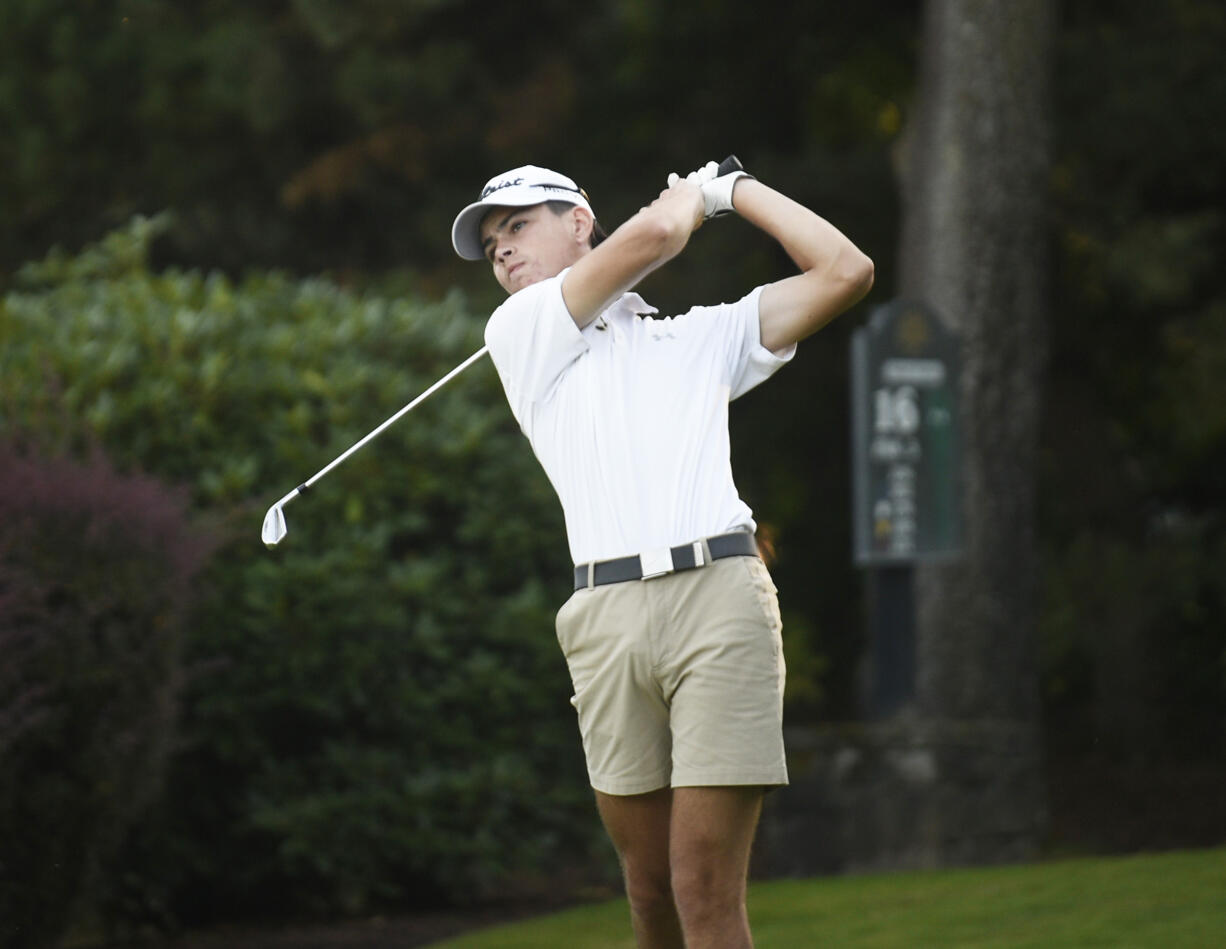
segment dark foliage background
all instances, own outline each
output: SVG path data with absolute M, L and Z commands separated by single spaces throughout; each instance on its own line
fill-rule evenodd
M 480 892 L 515 868 L 590 857 L 593 827 L 550 618 L 565 592 L 565 550 L 555 501 L 518 436 L 489 367 L 480 365 L 288 511 L 292 536 L 270 556 L 254 535 L 265 507 L 476 348 L 496 290 L 483 268 L 456 261 L 446 240 L 452 216 L 493 172 L 527 161 L 560 167 L 586 186 L 605 225 L 614 226 L 658 192 L 667 174 L 736 151 L 755 174 L 831 218 L 875 258 L 878 283 L 865 304 L 804 345 L 795 366 L 733 406 L 734 465 L 742 491 L 774 538 L 788 637 L 790 718 L 801 723 L 856 717 L 860 710 L 861 578 L 850 564 L 846 354 L 851 330 L 893 291 L 899 213 L 894 168 L 913 94 L 918 2 L 787 3 L 763 10 L 729 1 L 604 0 L 582 8 L 552 0 L 503 7 L 458 0 L 198 0 L 4 0 L 0 45 L 0 349 L 0 435 L 81 459 L 99 445 L 123 474 L 149 473 L 189 491 L 191 510 L 219 522 L 225 543 L 204 569 L 184 648 L 189 671 L 167 785 L 114 868 L 113 916 L 190 922 L 307 905 L 341 913 Z M 1133 814 L 1128 834 L 1099 826 L 1103 788 L 1130 793 L 1142 815 L 1181 803 L 1180 773 L 1212 787 L 1226 738 L 1226 586 L 1222 499 L 1226 494 L 1226 278 L 1223 271 L 1223 8 L 1211 0 L 1065 3 L 1053 103 L 1057 155 L 1049 187 L 1052 284 L 1040 483 L 1045 711 L 1057 807 L 1080 806 L 1079 820 L 1053 819 L 1053 845 L 1138 847 L 1154 839 Z M 704 226 L 683 257 L 650 279 L 643 293 L 665 309 L 735 296 L 790 269 L 785 258 L 741 221 Z M 1220 840 L 1220 802 L 1204 794 L 1167 842 Z M 1147 799 L 1156 772 L 1170 779 Z
M 479 345 L 481 323 L 466 313 L 457 294 L 434 305 L 346 290 L 328 280 L 255 273 L 237 285 L 221 274 L 146 268 L 147 246 L 166 221 L 140 221 L 73 258 L 54 256 L 21 270 L 2 310 L 8 335 L 0 392 L 7 427 L 68 452 L 93 442 L 115 445 L 117 464 L 187 485 L 195 505 L 216 519 L 223 543 L 204 572 L 187 642 L 184 705 L 165 795 L 125 840 L 124 869 L 104 899 L 118 918 L 175 925 L 270 911 L 348 913 L 478 899 L 545 865 L 588 857 L 594 826 L 567 698 L 569 683 L 551 631 L 553 605 L 566 593 L 565 549 L 555 499 L 506 410 L 496 411 L 499 384 L 488 362 L 475 367 L 388 438 L 363 452 L 287 512 L 291 536 L 273 553 L 258 541 L 266 484 L 296 481 L 324 457 L 333 457 Z M 53 546 L 43 573 L 61 572 Z M 102 577 L 115 565 L 99 557 Z

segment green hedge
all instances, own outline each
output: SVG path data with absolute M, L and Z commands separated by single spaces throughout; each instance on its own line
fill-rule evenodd
M 568 591 L 566 545 L 557 501 L 511 417 L 491 365 L 481 361 L 287 508 L 290 536 L 271 552 L 258 539 L 267 507 L 480 346 L 483 319 L 469 314 L 458 294 L 429 304 L 344 288 L 333 281 L 259 272 L 237 282 L 217 274 L 149 271 L 148 251 L 163 221 L 139 220 L 74 258 L 55 254 L 20 271 L 0 310 L 0 427 L 66 452 L 101 444 L 119 465 L 189 486 L 195 507 L 215 520 L 226 541 L 205 572 L 188 645 L 190 678 L 168 795 L 129 845 L 115 898 L 123 915 L 160 914 L 193 923 L 241 913 L 271 914 L 305 909 L 352 912 L 495 892 L 511 873 L 545 866 L 593 840 L 594 822 L 568 696 L 569 681 L 552 632 L 552 615 Z

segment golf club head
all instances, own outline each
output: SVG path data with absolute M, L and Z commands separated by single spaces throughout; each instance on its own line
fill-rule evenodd
M 269 547 L 275 546 L 284 538 L 287 532 L 287 528 L 281 501 L 271 507 L 266 514 L 262 527 L 261 536 L 264 543 Z

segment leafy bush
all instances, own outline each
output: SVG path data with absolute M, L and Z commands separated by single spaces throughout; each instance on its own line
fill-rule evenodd
M 1082 536 L 1065 551 L 1048 553 L 1047 602 L 1041 629 L 1044 652 L 1044 682 L 1052 752 L 1083 756 L 1091 754 L 1128 761 L 1219 760 L 1226 747 L 1226 655 L 1218 619 L 1226 600 L 1226 583 L 1221 568 L 1226 549 L 1223 539 L 1192 524 L 1175 523 L 1154 535 L 1144 547 L 1091 535 Z
M 182 729 L 161 814 L 130 841 L 120 900 L 127 913 L 156 909 L 193 923 L 224 915 L 315 909 L 353 911 L 489 892 L 512 872 L 554 861 L 570 846 L 588 847 L 595 826 L 568 697 L 569 681 L 552 632 L 552 614 L 568 592 L 563 524 L 554 495 L 510 416 L 491 365 L 479 363 L 287 508 L 290 536 L 271 553 L 258 540 L 265 508 L 479 347 L 483 321 L 468 315 L 458 294 L 428 305 L 345 288 L 332 281 L 256 273 L 237 283 L 217 274 L 148 271 L 146 253 L 162 222 L 140 221 L 73 258 L 57 254 L 21 270 L 0 311 L 0 424 L 74 452 L 97 440 L 119 463 L 190 485 L 194 506 L 221 521 L 229 538 L 204 573 L 206 597 L 188 641 L 189 678 Z
M 181 653 L 190 579 L 207 555 L 208 540 L 188 525 L 183 499 L 150 479 L 118 475 L 99 457 L 84 466 L 24 457 L 0 448 L 0 919 L 7 946 L 47 946 L 60 933 L 77 901 L 87 893 L 94 868 L 112 859 L 125 829 L 155 798 L 164 772 L 182 680 Z

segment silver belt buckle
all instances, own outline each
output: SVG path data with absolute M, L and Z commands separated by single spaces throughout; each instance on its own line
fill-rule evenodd
M 670 548 L 664 547 L 639 553 L 642 581 L 672 573 L 675 569 Z

